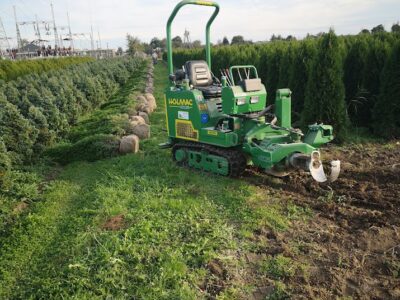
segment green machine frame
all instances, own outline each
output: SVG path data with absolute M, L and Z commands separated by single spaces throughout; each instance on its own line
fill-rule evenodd
M 169 139 L 167 143 L 160 145 L 164 148 L 173 148 L 173 158 L 179 163 L 187 162 L 191 167 L 225 175 L 232 175 L 232 170 L 237 174 L 248 164 L 252 164 L 261 168 L 273 175 L 284 173 L 289 168 L 301 168 L 310 171 L 312 176 L 318 181 L 322 182 L 327 180 L 323 170 L 318 147 L 333 140 L 333 130 L 331 125 L 316 124 L 309 126 L 307 134 L 292 128 L 291 119 L 291 91 L 287 89 L 281 89 L 277 91 L 275 103 L 274 120 L 266 122 L 266 117 L 271 106 L 267 107 L 267 91 L 258 76 L 257 70 L 253 65 L 231 66 L 221 78 L 221 96 L 205 98 L 202 91 L 198 88 L 191 86 L 188 78 L 174 72 L 172 41 L 171 30 L 172 24 L 177 14 L 183 6 L 192 5 L 211 7 L 215 9 L 206 25 L 206 59 L 208 67 L 212 70 L 210 31 L 212 25 L 220 10 L 218 3 L 211 1 L 184 0 L 177 4 L 167 22 L 167 50 L 168 70 L 170 78 L 170 85 L 165 92 L 165 99 L 167 130 Z M 334 161 L 335 167 L 329 180 L 336 180 L 340 170 L 340 162 Z M 241 70 L 245 72 L 246 77 L 241 76 Z M 235 80 L 235 76 L 240 78 L 240 82 Z
M 177 14 L 182 7 L 186 5 L 197 5 L 202 6 L 215 7 L 215 10 L 211 17 L 207 23 L 206 28 L 206 59 L 209 67 L 211 70 L 211 51 L 210 32 L 211 26 L 218 14 L 220 9 L 219 4 L 215 2 L 209 1 L 183 0 L 176 6 L 167 22 L 167 48 L 168 70 L 169 74 L 173 74 L 174 68 L 173 62 L 172 41 L 171 30 L 172 24 Z

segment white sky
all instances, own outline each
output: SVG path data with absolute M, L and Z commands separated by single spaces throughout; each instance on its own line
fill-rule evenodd
M 304 37 L 306 33 L 317 33 L 333 27 L 338 34 L 356 34 L 363 28 L 370 28 L 382 23 L 388 31 L 392 24 L 400 21 L 400 0 L 285 0 L 275 1 L 253 0 L 219 0 L 221 11 L 212 28 L 212 41 L 214 42 L 226 36 L 230 39 L 233 35 L 240 34 L 246 38 L 255 41 L 269 39 L 273 33 L 285 36 L 290 34 L 299 38 Z M 165 37 L 165 24 L 174 6 L 179 1 L 143 0 L 53 0 L 56 22 L 59 27 L 67 25 L 66 11 L 69 11 L 71 22 L 72 31 L 76 33 L 89 33 L 92 23 L 97 40 L 97 29 L 99 29 L 103 48 L 108 44 L 111 49 L 120 46 L 126 47 L 125 37 L 128 32 L 147 42 L 154 36 L 161 38 Z M 0 14 L 8 36 L 13 37 L 12 45 L 17 44 L 15 39 L 16 33 L 12 5 L 16 6 L 18 21 L 33 21 L 37 13 L 39 20 L 51 20 L 50 0 L 0 0 Z M 204 41 L 204 27 L 212 11 L 210 7 L 203 7 L 185 6 L 177 17 L 173 27 L 173 35 L 182 35 L 186 27 L 190 31 L 192 40 L 199 39 Z M 34 39 L 32 26 L 21 26 L 22 37 L 30 40 Z M 86 39 L 75 43 L 75 47 L 89 48 L 91 43 Z M 53 35 L 46 37 L 44 27 L 41 35 L 53 41 Z

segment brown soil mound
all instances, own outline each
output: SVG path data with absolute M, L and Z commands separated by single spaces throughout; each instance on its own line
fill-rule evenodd
M 125 219 L 124 215 L 118 215 L 113 217 L 112 217 L 105 222 L 101 227 L 104 230 L 113 231 L 117 231 L 124 228 L 125 224 Z
M 315 183 L 308 174 L 297 173 L 282 179 L 271 178 L 250 170 L 245 179 L 271 192 L 271 188 L 284 199 L 291 199 L 296 205 L 313 208 L 314 214 L 309 222 L 296 221 L 292 224 L 291 229 L 283 233 L 277 239 L 268 230 L 261 230 L 258 234 L 260 238 L 268 240 L 268 245 L 263 252 L 272 255 L 281 254 L 291 257 L 294 261 L 308 266 L 307 272 L 286 279 L 285 283 L 289 286 L 295 299 L 335 299 L 343 297 L 351 297 L 355 299 L 400 299 L 400 168 L 396 166 L 400 163 L 400 143 L 395 142 L 385 145 L 372 144 L 341 147 L 330 147 L 321 151 L 327 160 L 338 159 L 342 160 L 342 173 L 337 181 L 329 185 Z M 295 244 L 297 251 L 287 250 L 292 249 Z

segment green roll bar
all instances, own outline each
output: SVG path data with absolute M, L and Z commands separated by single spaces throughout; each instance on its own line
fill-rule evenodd
M 210 28 L 212 24 L 219 12 L 219 4 L 215 2 L 211 1 L 184 0 L 177 4 L 168 20 L 167 25 L 167 48 L 168 68 L 169 74 L 173 74 L 174 68 L 173 63 L 172 42 L 171 31 L 171 27 L 172 23 L 176 16 L 179 10 L 184 6 L 190 4 L 192 5 L 209 6 L 215 7 L 215 11 L 209 20 L 206 26 L 206 56 L 207 64 L 211 70 L 211 55 L 210 32 Z

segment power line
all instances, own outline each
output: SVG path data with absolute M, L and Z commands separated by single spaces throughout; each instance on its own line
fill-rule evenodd
M 54 33 L 55 45 L 57 47 L 59 47 L 59 43 L 58 36 L 57 28 L 55 20 L 53 4 L 52 2 L 50 3 L 52 16 L 53 22 L 53 29 Z
M 92 21 L 90 31 L 84 34 L 76 34 L 72 31 L 69 11 L 66 11 L 67 21 L 68 22 L 66 26 L 61 26 L 60 27 L 55 15 L 55 8 L 51 0 L 39 0 L 39 7 L 41 3 L 48 5 L 50 5 L 51 13 L 49 20 L 43 20 L 40 13 L 34 14 L 34 9 L 28 8 L 29 2 L 24 0 L 9 0 L 10 2 L 14 2 L 13 9 L 13 16 L 11 16 L 15 25 L 16 34 L 17 48 L 20 49 L 24 46 L 25 37 L 29 37 L 30 43 L 43 46 L 45 43 L 49 42 L 46 36 L 53 35 L 55 48 L 60 48 L 67 45 L 65 41 L 69 41 L 69 45 L 71 49 L 75 49 L 74 40 L 82 39 L 90 43 L 89 49 L 93 50 L 102 48 L 101 34 L 99 28 L 96 24 L 93 24 L 93 11 L 92 7 L 93 3 L 89 0 L 90 12 Z M 94 31 L 95 25 L 97 28 L 97 32 Z M 31 36 L 35 36 L 34 37 L 31 42 Z M 27 16 L 31 14 L 34 16 Z
M 72 35 L 70 20 L 69 13 L 67 10 L 67 14 L 68 28 L 69 32 L 70 44 L 71 49 L 74 49 L 74 45 Z
M 0 16 L 0 42 L 4 41 L 4 43 L 6 46 L 6 50 L 9 49 L 11 49 L 8 36 L 7 36 L 2 20 Z M 3 50 L 2 52 L 1 42 L 0 44 L 0 54 L 2 54 Z
M 13 7 L 15 20 L 16 26 L 17 41 L 17 45 L 18 49 L 22 47 L 22 40 L 20 31 L 18 23 L 16 11 L 16 7 L 14 5 Z

